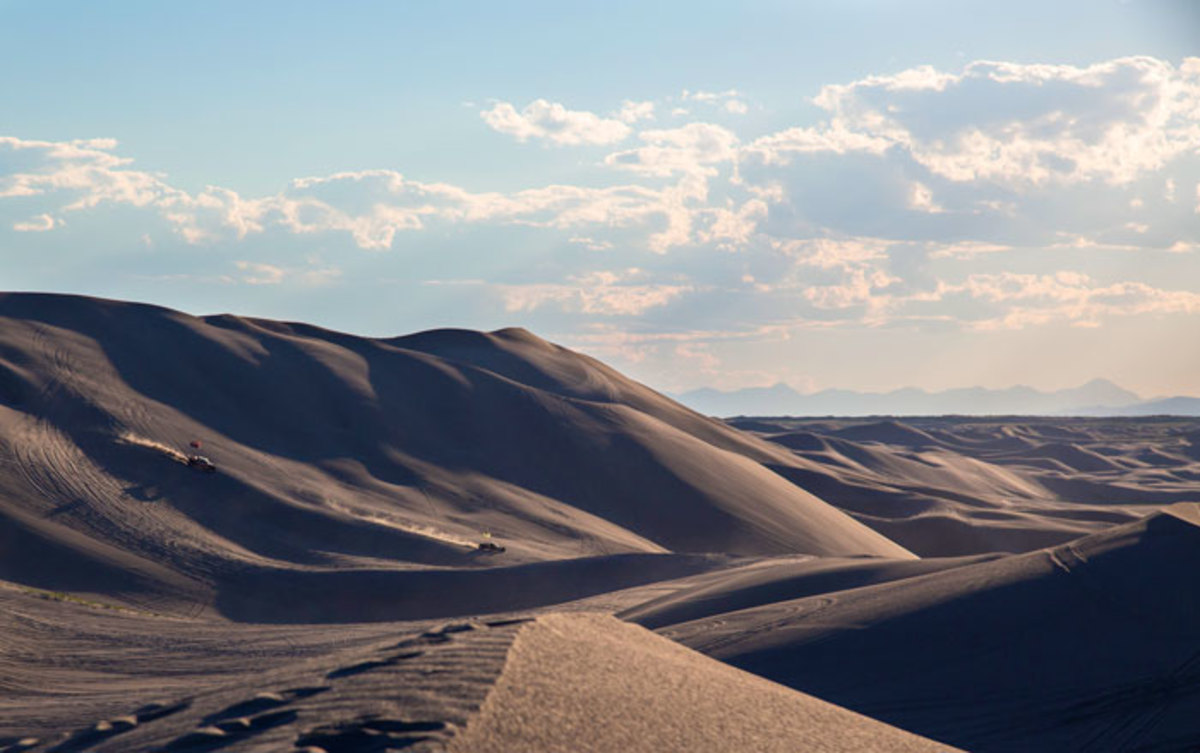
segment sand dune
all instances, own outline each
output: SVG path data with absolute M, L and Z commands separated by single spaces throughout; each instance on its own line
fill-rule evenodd
M 778 448 L 683 408 L 596 362 L 514 329 L 491 334 L 446 330 L 387 340 L 361 338 L 302 325 L 220 316 L 201 319 L 157 307 L 64 296 L 10 294 L 0 297 L 0 371 L 4 372 L 5 402 L 0 408 L 0 510 L 52 518 L 60 531 L 118 546 L 126 555 L 159 563 L 189 585 L 174 588 L 219 606 L 240 602 L 236 591 L 248 572 L 293 572 L 290 580 L 339 581 L 332 573 L 439 567 L 481 568 L 624 553 L 709 552 L 755 555 L 792 553 L 909 556 L 906 551 L 766 468 Z M 220 473 L 205 476 L 169 461 L 200 451 L 219 465 Z M 507 551 L 488 557 L 474 550 L 479 541 L 498 541 Z M 24 558 L 1 565 L 17 580 Z
M 229 316 L 194 317 L 162 308 L 66 296 L 0 294 L 0 753 L 21 751 L 512 750 L 948 750 L 1188 749 L 1200 743 L 1195 685 L 1200 513 L 1193 503 L 1200 474 L 1197 421 L 1180 419 L 758 419 L 727 424 L 701 416 L 601 364 L 514 328 L 487 333 L 448 329 L 374 340 L 305 325 Z M 197 453 L 216 463 L 212 474 L 188 465 Z M 670 643 L 648 627 L 708 654 Z
M 1194 692 L 1199 666 L 1196 637 L 1200 634 L 1200 507 L 1185 503 L 1149 518 L 1050 549 L 888 583 L 733 612 L 667 628 L 664 634 L 734 665 L 909 730 L 973 750 L 1185 750 L 1200 745 L 1200 696 Z
M 547 615 L 519 631 L 504 670 L 478 716 L 450 746 L 450 751 L 512 750 L 577 752 L 594 751 L 836 751 L 857 752 L 950 751 L 949 747 L 885 725 L 710 660 L 634 626 L 600 615 Z M 596 712 L 600 710 L 620 724 L 596 724 Z
M 769 561 L 736 568 L 725 569 L 693 579 L 687 587 L 642 603 L 617 614 L 621 618 L 654 629 L 762 605 L 904 579 L 998 558 L 1002 555 L 978 555 L 964 558 L 931 558 L 912 560 L 809 558 L 798 561 Z

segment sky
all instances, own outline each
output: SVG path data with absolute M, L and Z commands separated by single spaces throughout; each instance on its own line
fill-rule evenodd
M 438 327 L 520 327 L 593 356 L 660 390 L 787 385 L 802 390 L 1031 386 L 1057 390 L 1102 376 L 1147 397 L 1200 392 L 1200 3 L 1183 0 L 1064 0 L 1060 2 L 506 2 L 176 2 L 0 0 L 0 289 L 75 293 L 155 303 L 197 314 L 231 313 L 308 322 L 364 335 L 389 336 Z

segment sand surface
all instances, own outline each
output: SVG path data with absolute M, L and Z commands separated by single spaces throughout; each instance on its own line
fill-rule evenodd
M 0 751 L 110 751 L 643 750 L 1185 750 L 1200 746 L 1196 647 L 1200 645 L 1200 421 L 1180 419 L 953 418 L 863 420 L 763 418 L 722 421 L 697 414 L 598 362 L 519 330 L 441 330 L 383 339 L 229 315 L 196 317 L 157 307 L 68 296 L 0 294 Z M 211 474 L 186 464 L 197 453 L 216 464 Z
M 513 750 L 571 752 L 628 750 L 830 752 L 949 751 L 953 748 L 912 735 L 714 661 L 641 629 L 602 614 L 549 614 L 523 628 L 518 634 L 503 672 L 480 712 L 449 748 L 454 751 Z M 597 716 L 603 716 L 608 723 L 597 724 Z

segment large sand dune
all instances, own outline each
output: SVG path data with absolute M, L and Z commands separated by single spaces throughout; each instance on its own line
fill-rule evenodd
M 39 521 L 37 533 L 78 560 L 129 572 L 118 596 L 132 604 L 206 601 L 222 605 L 257 599 L 312 575 L 309 584 L 344 583 L 330 572 L 396 570 L 386 583 L 412 583 L 398 571 L 422 567 L 489 567 L 625 553 L 815 554 L 909 556 L 906 551 L 765 467 L 777 448 L 683 408 L 593 361 L 513 329 L 491 334 L 447 330 L 388 340 L 359 338 L 306 326 L 222 316 L 200 319 L 156 307 L 61 296 L 11 294 L 0 298 L 0 364 L 5 392 L 0 417 L 0 515 Z M 23 573 L 30 560 L 0 556 L 8 577 L 52 588 L 88 591 L 87 573 Z M 221 471 L 205 476 L 173 461 L 196 439 Z M 480 541 L 500 542 L 508 551 L 490 557 L 474 549 Z M 100 553 L 115 544 L 121 554 Z

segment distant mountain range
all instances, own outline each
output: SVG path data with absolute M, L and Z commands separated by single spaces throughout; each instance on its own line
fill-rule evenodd
M 1200 397 L 1175 397 L 1147 400 L 1105 379 L 1095 379 L 1078 387 L 1053 391 L 1042 391 L 1026 386 L 997 389 L 974 387 L 931 392 L 915 388 L 904 388 L 882 393 L 832 389 L 804 395 L 782 382 L 770 387 L 723 391 L 705 388 L 674 395 L 677 400 L 702 413 L 717 416 L 755 415 L 832 416 L 890 415 L 1043 415 L 1123 416 L 1172 415 L 1200 416 Z

